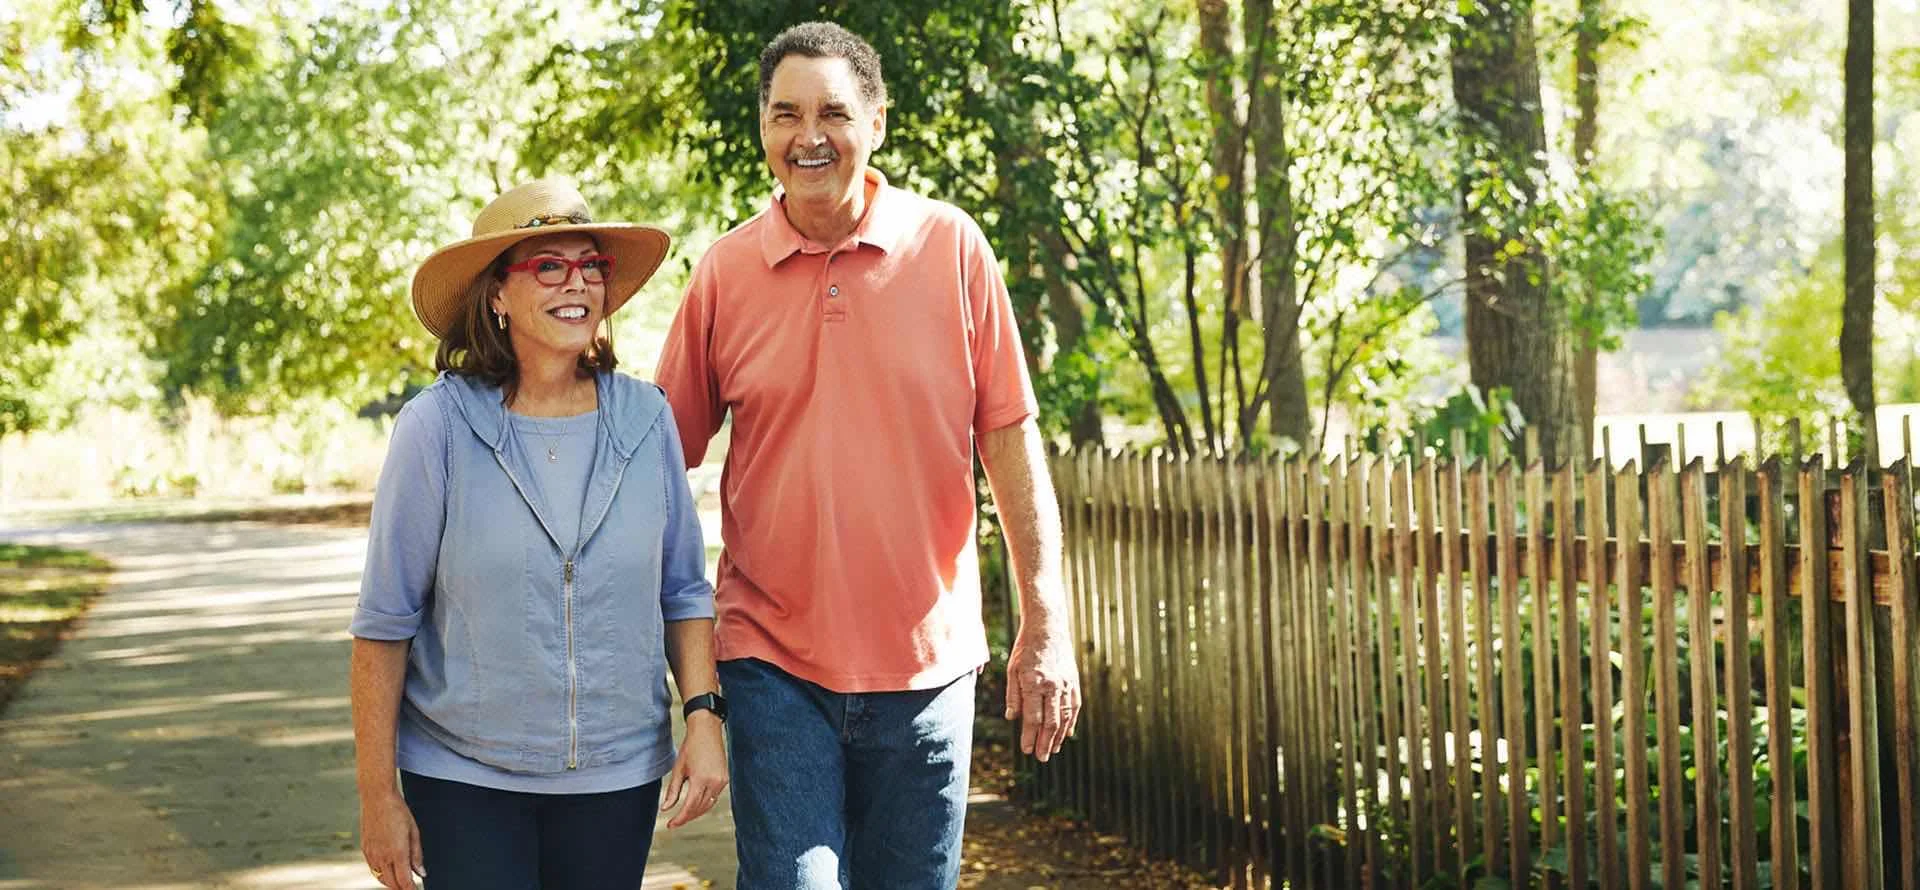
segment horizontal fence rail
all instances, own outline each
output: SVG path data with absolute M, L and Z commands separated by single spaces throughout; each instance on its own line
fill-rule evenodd
M 1482 880 L 1547 887 L 1920 888 L 1920 764 L 1913 482 L 1905 460 L 1884 471 L 1807 462 L 1611 469 L 1601 460 L 1577 469 L 1438 461 L 1240 461 L 1081 451 L 1052 458 L 1068 538 L 1066 565 L 1088 706 L 1079 733 L 1051 763 L 1030 765 L 1029 793 L 1077 811 L 1153 853 L 1208 869 L 1233 887 L 1479 887 Z

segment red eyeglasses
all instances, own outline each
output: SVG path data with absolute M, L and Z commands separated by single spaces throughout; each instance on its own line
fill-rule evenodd
M 604 283 L 614 261 L 610 255 L 590 255 L 573 260 L 552 256 L 537 256 L 506 267 L 502 275 L 518 271 L 530 271 L 539 283 L 549 286 L 564 285 L 571 277 L 574 269 L 579 269 L 586 283 Z

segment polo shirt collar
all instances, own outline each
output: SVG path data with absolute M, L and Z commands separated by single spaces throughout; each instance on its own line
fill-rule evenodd
M 864 176 L 872 189 L 872 195 L 862 216 L 850 238 L 854 243 L 874 246 L 884 253 L 892 253 L 901 235 L 899 198 L 879 171 L 868 166 Z M 792 225 L 784 210 L 784 188 L 776 187 L 766 214 L 768 224 L 761 227 L 761 245 L 763 257 L 770 269 L 791 256 L 812 246 L 816 251 L 830 246 L 814 245 Z

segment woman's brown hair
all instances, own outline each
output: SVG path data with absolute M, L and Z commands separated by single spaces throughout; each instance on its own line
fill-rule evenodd
M 501 254 L 468 285 L 462 305 L 461 314 L 440 341 L 435 358 L 435 371 L 446 371 L 478 378 L 501 388 L 506 402 L 511 403 L 517 390 L 518 366 L 508 331 L 498 327 L 490 306 L 509 264 L 509 251 Z M 582 379 L 613 371 L 617 366 L 609 321 L 603 319 L 604 331 L 579 357 L 575 373 Z

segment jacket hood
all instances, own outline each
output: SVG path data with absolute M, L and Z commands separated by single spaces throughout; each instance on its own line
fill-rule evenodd
M 664 393 L 657 385 L 620 374 L 595 374 L 601 426 L 620 458 L 627 458 L 653 431 L 669 408 Z M 508 413 L 501 388 L 470 376 L 443 370 L 431 388 L 442 389 L 475 435 L 497 453 L 504 449 Z

